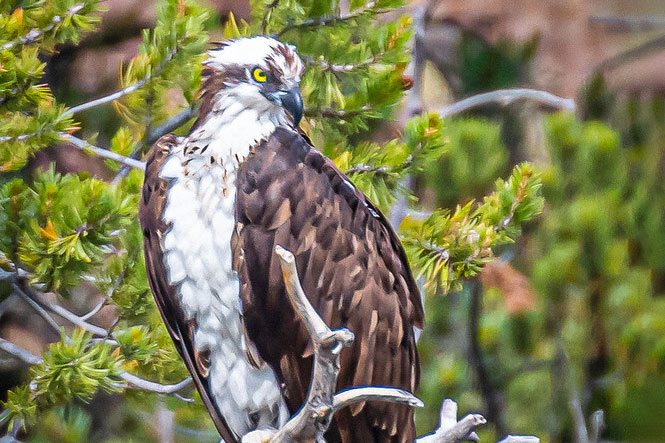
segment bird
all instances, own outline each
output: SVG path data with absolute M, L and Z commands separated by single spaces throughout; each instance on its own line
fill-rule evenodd
M 314 308 L 331 328 L 346 327 L 356 335 L 353 344 L 342 351 L 337 386 L 339 390 L 357 386 L 392 386 L 415 393 L 421 376 L 415 336 L 423 326 L 423 304 L 400 240 L 382 212 L 326 157 L 314 147 L 300 126 L 304 107 L 299 85 L 305 69 L 295 47 L 267 35 L 230 39 L 211 48 L 203 62 L 196 118 L 187 136 L 163 135 L 148 151 L 139 214 L 144 240 L 146 271 L 154 299 L 168 331 L 221 437 L 228 443 L 237 442 L 250 431 L 267 427 L 280 428 L 304 404 L 311 377 L 314 349 L 307 329 L 287 298 L 279 262 L 273 250 L 278 245 L 293 252 L 301 284 Z M 368 400 L 337 411 L 325 436 L 328 442 L 412 442 L 416 435 L 411 407 Z

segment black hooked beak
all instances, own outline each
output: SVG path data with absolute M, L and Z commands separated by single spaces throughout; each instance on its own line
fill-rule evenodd
M 299 89 L 300 88 L 296 87 L 292 89 L 287 91 L 280 91 L 280 97 L 282 105 L 285 110 L 290 113 L 293 119 L 294 127 L 298 127 L 299 122 L 300 122 L 303 115 L 303 102 L 301 94 Z

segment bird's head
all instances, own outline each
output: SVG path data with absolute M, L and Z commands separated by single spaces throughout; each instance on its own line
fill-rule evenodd
M 303 114 L 303 103 L 299 88 L 299 84 L 304 67 L 303 62 L 295 51 L 295 47 L 266 36 L 257 36 L 246 38 L 239 38 L 225 42 L 217 48 L 210 50 L 202 72 L 203 81 L 201 89 L 202 107 L 209 106 L 208 111 L 215 110 L 215 103 L 225 99 L 229 106 L 251 108 L 262 114 L 268 113 L 269 117 L 277 121 L 284 121 L 288 113 L 296 128 Z M 223 103 L 216 108 L 224 108 Z

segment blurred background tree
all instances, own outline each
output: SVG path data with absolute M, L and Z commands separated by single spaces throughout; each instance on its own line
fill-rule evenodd
M 485 442 L 509 432 L 539 435 L 544 442 L 586 441 L 592 411 L 604 410 L 608 441 L 665 441 L 661 412 L 665 396 L 665 309 L 661 299 L 665 289 L 665 191 L 663 187 L 665 108 L 663 79 L 665 12 L 662 2 L 490 0 L 434 0 L 406 5 L 397 0 L 341 3 L 296 0 L 213 2 L 205 9 L 191 1 L 130 2 L 111 0 L 103 2 L 45 1 L 1 2 L 0 160 L 5 171 L 0 179 L 0 273 L 0 337 L 45 358 L 29 375 L 24 364 L 8 354 L 2 356 L 0 384 L 9 398 L 0 417 L 4 427 L 28 421 L 28 432 L 13 435 L 36 441 L 217 441 L 201 405 L 142 389 L 123 390 L 128 372 L 165 385 L 181 381 L 186 375 L 153 308 L 144 273 L 140 231 L 134 222 L 141 171 L 88 155 L 78 148 L 92 144 L 139 161 L 154 138 L 168 128 L 187 133 L 205 41 L 264 31 L 296 44 L 308 68 L 302 85 L 308 109 L 303 126 L 319 147 L 399 224 L 413 264 L 426 286 L 426 327 L 419 344 L 423 369 L 420 396 L 427 406 L 415 414 L 421 433 L 434 429 L 442 398 L 455 398 L 463 412 L 480 411 L 492 424 L 478 431 Z M 481 92 L 510 87 L 532 87 L 576 99 L 577 114 L 546 115 L 553 107 L 525 100 L 508 107 L 486 105 L 442 120 L 436 115 L 453 101 Z M 528 224 L 516 244 L 517 227 L 538 212 L 537 183 L 525 159 L 538 165 L 547 203 L 544 214 Z M 134 91 L 93 106 L 75 107 L 121 88 Z M 81 360 L 81 372 L 55 372 L 58 363 Z M 57 324 L 53 328 L 25 300 L 35 300 Z M 71 321 L 87 327 L 93 337 L 77 335 Z M 37 374 L 45 379 L 35 388 L 24 383 Z M 79 382 L 75 391 L 62 382 L 63 376 Z M 468 280 L 486 265 L 479 282 Z M 79 383 L 87 371 L 98 375 Z M 188 398 L 192 389 L 173 392 Z M 522 183 L 530 190 L 518 199 Z M 56 315 L 63 306 L 69 319 Z M 55 330 L 65 325 L 65 339 Z M 483 205 L 464 206 L 477 198 Z

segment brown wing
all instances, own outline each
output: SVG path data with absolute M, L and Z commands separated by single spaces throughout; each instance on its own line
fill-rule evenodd
M 342 352 L 338 389 L 354 386 L 375 385 L 395 386 L 414 392 L 419 381 L 419 363 L 412 326 L 422 327 L 423 311 L 419 294 L 399 239 L 378 209 L 346 179 L 333 163 L 309 145 L 303 137 L 290 130 L 278 129 L 269 140 L 256 148 L 239 170 L 237 182 L 237 227 L 233 242 L 235 268 L 240 276 L 245 326 L 260 355 L 273 369 L 284 386 L 284 394 L 291 413 L 295 413 L 304 401 L 311 377 L 312 351 L 307 332 L 287 301 L 278 260 L 273 253 L 274 245 L 280 245 L 294 252 L 302 285 L 313 305 L 331 328 L 346 326 L 355 334 L 354 344 Z M 415 435 L 412 411 L 409 407 L 377 402 L 368 402 L 340 411 L 326 436 L 328 442 L 413 442 Z
M 178 301 L 176 288 L 168 284 L 161 245 L 161 240 L 168 227 L 162 219 L 168 186 L 168 182 L 159 178 L 159 172 L 162 164 L 168 156 L 172 146 L 178 144 L 178 138 L 171 133 L 159 139 L 152 147 L 147 158 L 145 177 L 139 214 L 144 237 L 145 262 L 149 283 L 157 305 L 167 328 L 196 385 L 204 404 L 212 418 L 218 431 L 227 443 L 235 443 L 237 440 L 226 424 L 211 397 L 208 385 L 205 357 L 198 354 L 194 349 L 192 340 L 195 327 L 193 320 L 186 319 Z

